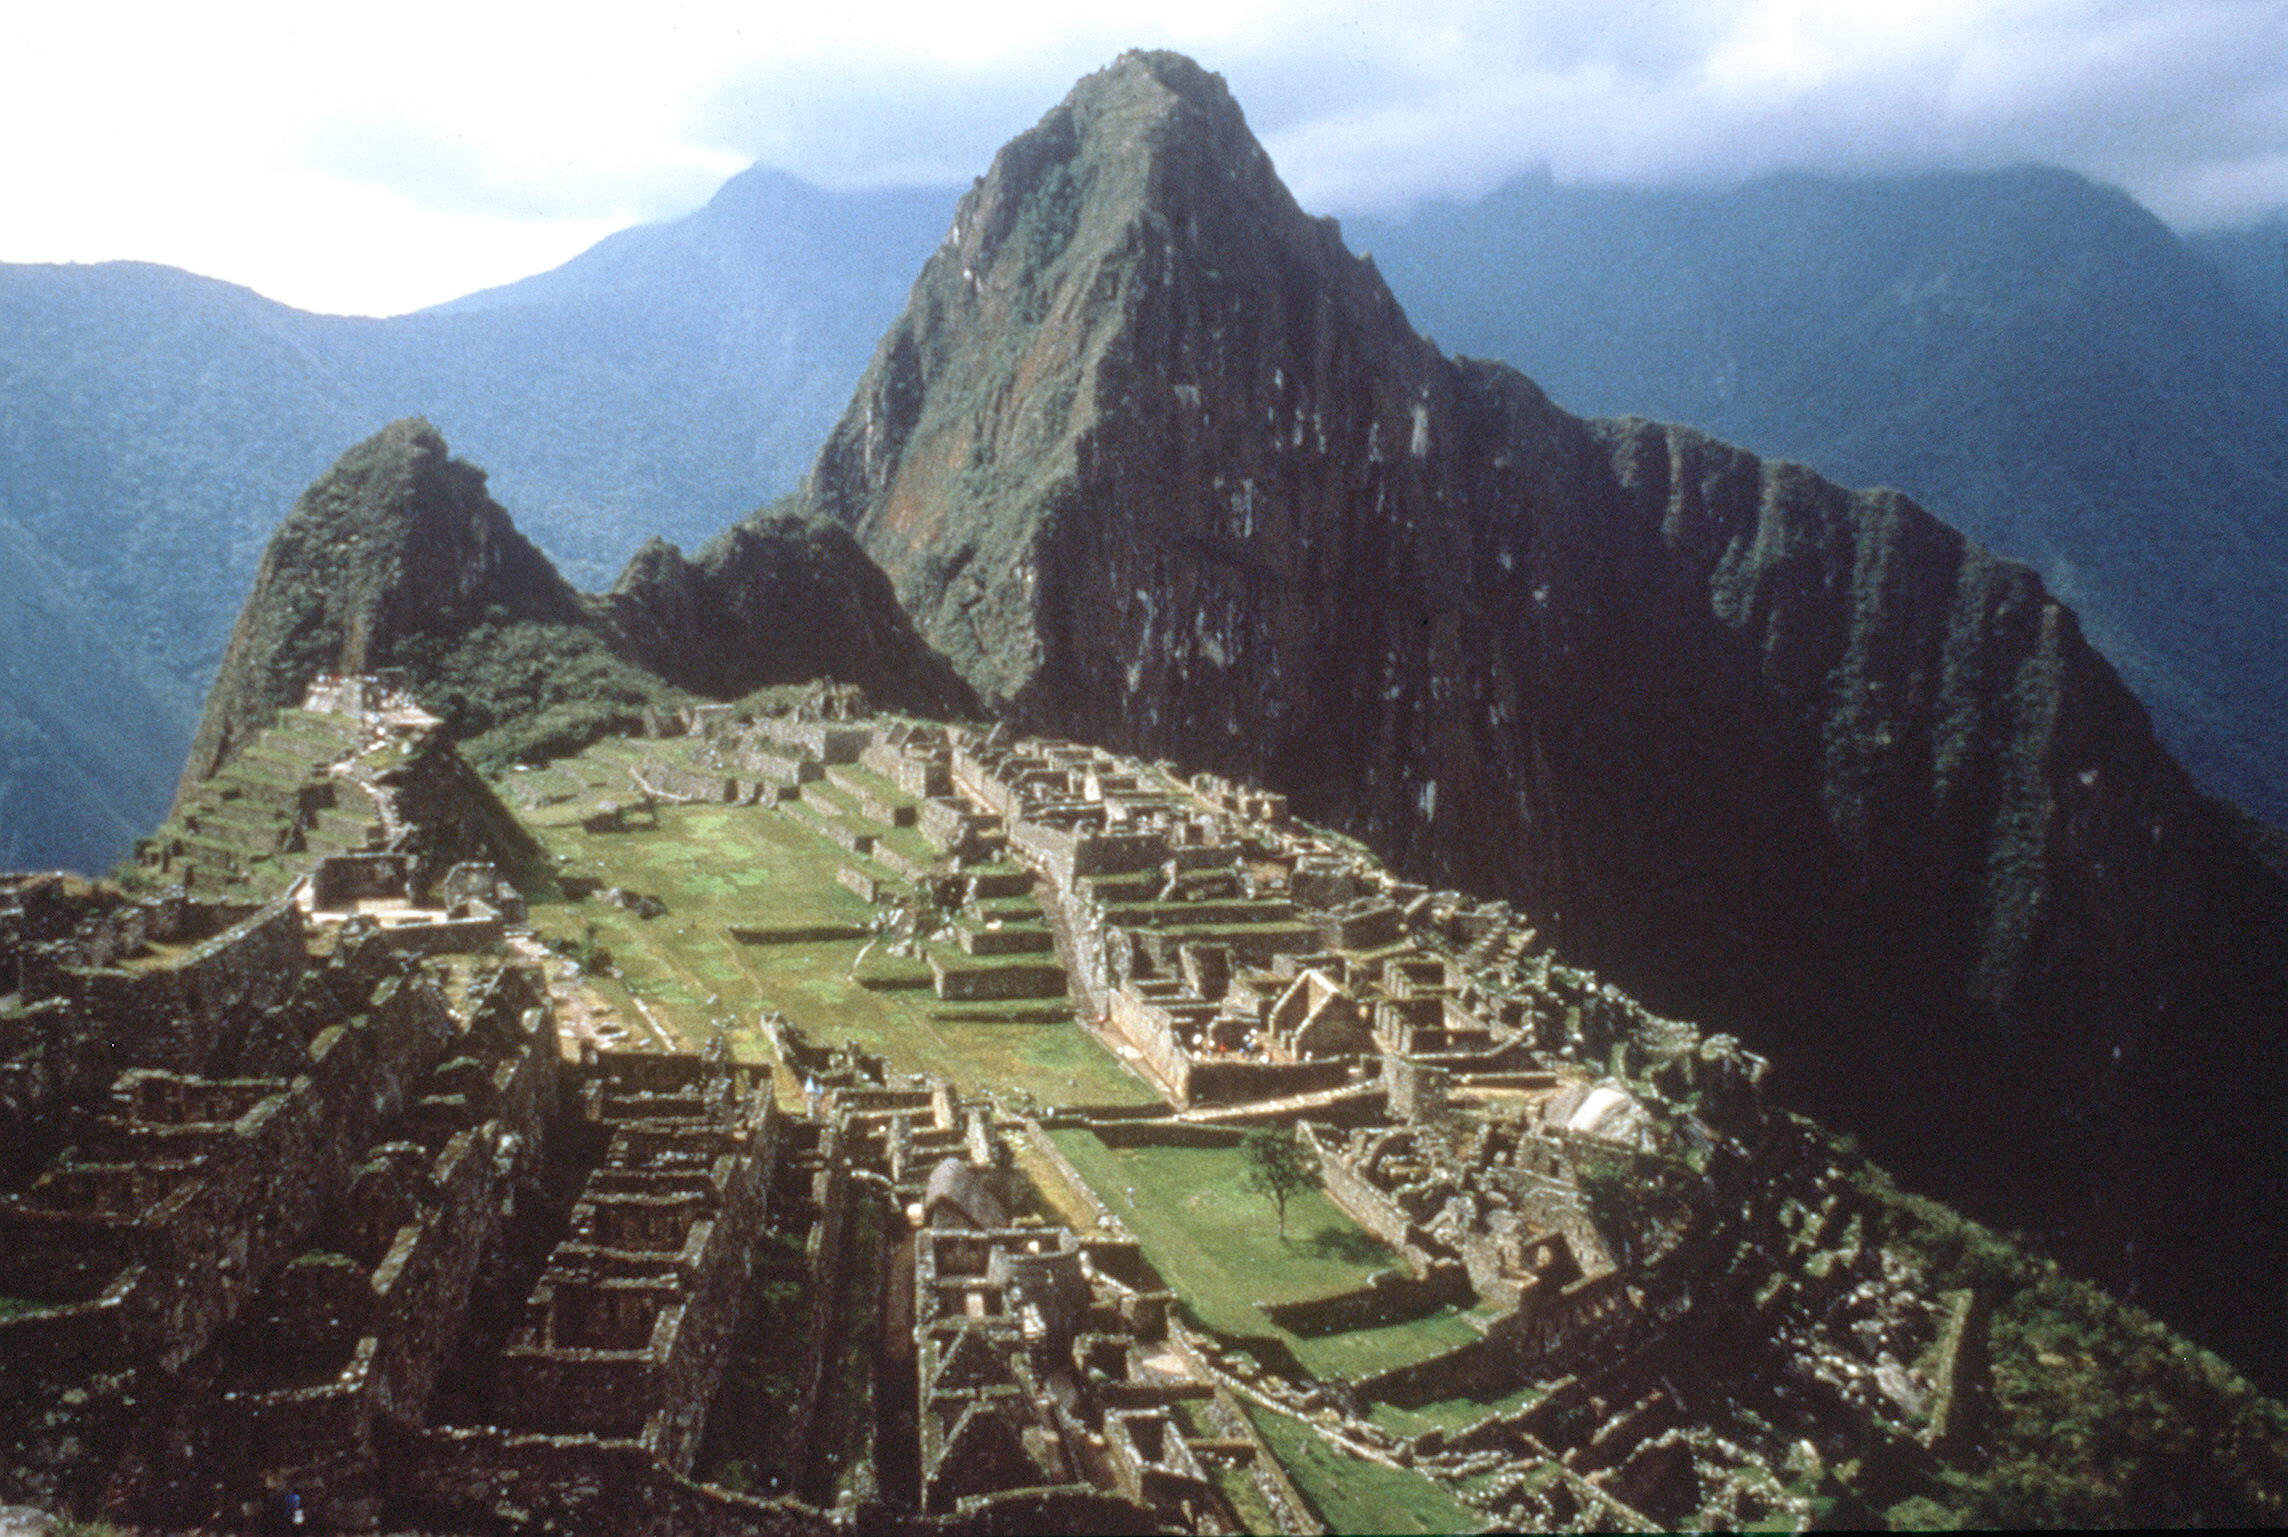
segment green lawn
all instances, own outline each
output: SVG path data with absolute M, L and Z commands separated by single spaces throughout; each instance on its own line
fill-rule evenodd
M 1289 1416 L 1250 1406 L 1250 1417 L 1292 1479 L 1336 1533 L 1450 1533 L 1483 1531 L 1484 1519 L 1458 1501 L 1443 1486 L 1420 1473 L 1356 1459 L 1343 1454 Z
M 1395 1435 L 1410 1437 L 1434 1428 L 1454 1432 L 1475 1424 L 1489 1415 L 1513 1413 L 1543 1395 L 1541 1387 L 1528 1385 L 1492 1399 L 1460 1398 L 1442 1400 L 1407 1409 L 1381 1402 L 1372 1406 L 1372 1419 Z
M 1206 1326 L 1228 1336 L 1258 1336 L 1274 1355 L 1282 1346 L 1315 1377 L 1353 1377 L 1424 1358 L 1478 1337 L 1452 1308 L 1411 1322 L 1308 1339 L 1277 1328 L 1256 1306 L 1257 1302 L 1290 1300 L 1361 1285 L 1373 1271 L 1398 1265 L 1397 1257 L 1315 1189 L 1290 1200 L 1285 1239 L 1277 1234 L 1274 1211 L 1266 1198 L 1245 1188 L 1242 1155 L 1237 1148 L 1109 1148 L 1090 1131 L 1075 1128 L 1051 1132 L 1055 1141 L 1112 1210 L 1132 1229 L 1165 1279 Z
M 878 990 L 859 981 L 928 983 L 927 965 L 873 948 L 855 980 L 850 971 L 863 940 L 746 944 L 729 938 L 727 928 L 776 929 L 866 924 L 875 910 L 834 879 L 851 857 L 796 819 L 759 806 L 661 805 L 658 829 L 588 834 L 578 820 L 601 799 L 625 795 L 623 774 L 593 752 L 541 772 L 503 776 L 529 827 L 564 861 L 561 870 L 661 898 L 668 912 L 646 920 L 594 899 L 535 903 L 533 925 L 545 935 L 575 940 L 592 926 L 596 942 L 610 950 L 631 992 L 688 1041 L 702 1044 L 717 1019 L 729 1026 L 736 1055 L 757 1061 L 765 1052 L 756 1022 L 761 1007 L 775 1007 L 822 1044 L 854 1043 L 907 1070 L 935 1072 L 967 1089 L 1019 1088 L 1050 1104 L 1151 1102 L 1152 1093 L 1068 1017 L 1049 1023 L 1011 1023 L 990 1016 L 1009 1011 L 945 1006 L 924 985 Z M 992 964 L 948 951 L 964 966 Z

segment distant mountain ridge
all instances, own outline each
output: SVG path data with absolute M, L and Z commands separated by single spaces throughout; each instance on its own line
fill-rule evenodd
M 2288 820 L 2288 548 L 2288 348 L 2258 298 L 2281 269 L 2277 240 L 2181 240 L 2129 197 L 2059 169 L 1840 178 L 1787 174 L 1721 192 L 1566 187 L 1525 179 L 1472 204 L 1425 207 L 1403 221 L 1351 220 L 1351 240 L 1372 253 L 1416 323 L 1451 349 L 1513 363 L 1573 410 L 1684 421 L 1769 455 L 1799 459 L 1848 484 L 1898 486 L 1983 542 L 2036 566 L 2154 713 L 2164 737 L 2204 783 L 2274 820 Z
M 258 557 L 282 513 L 343 449 L 396 417 L 425 414 L 482 464 L 526 527 L 581 586 L 603 587 L 649 535 L 692 544 L 796 484 L 923 256 L 942 233 L 952 194 L 925 190 L 830 193 L 762 169 L 731 180 L 708 207 L 680 221 L 623 232 L 560 270 L 421 314 L 383 321 L 304 314 L 235 286 L 151 265 L 0 266 L 0 542 L 22 557 L 23 589 L 0 615 L 0 640 L 22 635 L 0 668 L 0 866 L 106 867 L 162 812 Z

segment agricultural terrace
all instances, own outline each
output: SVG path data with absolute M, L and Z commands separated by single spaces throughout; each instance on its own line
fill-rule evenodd
M 635 799 L 628 764 L 658 745 L 607 741 L 543 768 L 504 773 L 497 786 L 553 859 L 559 889 L 531 907 L 535 932 L 573 954 L 609 953 L 598 990 L 699 1048 L 721 1024 L 738 1060 L 769 1061 L 758 1013 L 775 1008 L 822 1045 L 850 1044 L 881 1055 L 899 1070 L 938 1074 L 969 1092 L 1018 1091 L 1050 1104 L 1148 1104 L 1153 1094 L 1078 1025 L 1061 999 L 972 1004 L 941 1002 L 930 989 L 929 955 L 978 966 L 946 942 L 906 957 L 868 939 L 880 909 L 845 887 L 838 877 L 853 861 L 804 807 L 658 804 L 651 814 L 629 811 L 616 831 L 591 830 L 608 802 L 625 807 Z M 601 898 L 613 889 L 655 899 L 665 909 L 654 917 Z M 997 907 L 1038 910 L 1025 898 Z
M 532 903 L 533 928 L 560 951 L 587 959 L 590 986 L 644 1040 L 647 1022 L 693 1048 L 723 1028 L 738 1060 L 772 1060 L 758 1014 L 776 1008 L 815 1041 L 878 1053 L 897 1069 L 938 1074 L 970 1092 L 1017 1092 L 1044 1106 L 1142 1106 L 1157 1096 L 1077 1022 L 1067 998 L 955 1004 L 935 996 L 929 962 L 980 965 L 945 938 L 900 955 L 875 934 L 906 884 L 880 862 L 853 856 L 847 833 L 858 829 L 909 860 L 929 855 L 909 827 L 867 821 L 859 803 L 896 804 L 896 787 L 850 774 L 797 800 L 755 805 L 644 803 L 630 773 L 674 745 L 610 739 L 544 767 L 502 772 L 495 784 L 544 847 L 557 883 Z M 1351 1377 L 1447 1351 L 1475 1336 L 1471 1318 L 1452 1308 L 1392 1325 L 1309 1338 L 1276 1327 L 1255 1305 L 1356 1287 L 1398 1259 L 1315 1189 L 1291 1202 L 1282 1238 L 1263 1197 L 1247 1189 L 1238 1148 L 1165 1146 L 1109 1147 L 1085 1127 L 1053 1132 L 1058 1150 L 1105 1206 L 1134 1233 L 1197 1323 L 1269 1364 L 1304 1376 Z M 1302 1490 L 1339 1529 L 1430 1530 L 1469 1526 L 1469 1513 L 1424 1476 L 1331 1455 L 1299 1427 L 1266 1413 L 1264 1428 Z M 1089 1204 L 1045 1158 L 1020 1154 L 1042 1215 L 1092 1228 Z M 1462 1400 L 1392 1414 L 1401 1432 L 1482 1416 L 1488 1405 Z M 971 916 L 1014 927 L 1043 921 L 1031 896 L 988 899 Z M 870 883 L 886 896 L 879 906 L 851 888 Z

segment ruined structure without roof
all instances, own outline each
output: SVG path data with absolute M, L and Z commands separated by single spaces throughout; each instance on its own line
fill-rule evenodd
M 891 1050 L 816 1039 L 781 1012 L 794 995 L 721 998 L 709 1034 L 677 1033 L 565 919 L 609 901 L 614 923 L 674 925 L 683 897 L 603 887 L 560 858 L 534 911 L 505 872 L 389 801 L 391 826 L 346 846 L 266 844 L 274 894 L 261 904 L 15 878 L 0 898 L 0 1378 L 10 1431 L 5 1494 L 175 1530 L 243 1530 L 294 1503 L 333 1530 L 697 1532 L 1323 1529 L 1325 1490 L 1291 1438 L 1410 1480 L 1485 1525 L 1666 1527 L 1809 1521 L 1797 1447 L 1839 1444 L 1928 1459 L 1965 1433 L 1972 1298 L 1935 1296 L 1910 1263 L 1861 1237 L 1860 1206 L 1803 1127 L 1765 1109 L 1757 1058 L 1646 1011 L 1548 954 L 1519 914 L 1396 880 L 1351 843 L 1296 822 L 1279 797 L 1074 744 L 873 716 L 840 691 L 776 718 L 700 706 L 595 752 L 579 795 L 504 775 L 527 815 L 593 847 L 643 846 L 673 813 L 748 820 L 812 850 L 864 923 L 725 926 L 731 947 L 845 946 L 847 990 L 922 995 L 941 1018 L 1111 1055 L 1135 1092 L 1110 1104 L 916 1073 Z M 1120 1191 L 1074 1162 L 1077 1150 L 1232 1150 L 1261 1128 L 1293 1128 L 1338 1216 L 1383 1262 L 1349 1286 L 1263 1301 L 1264 1335 L 1206 1326 L 1136 1226 L 1181 1192 Z M 312 699 L 366 730 L 308 782 L 385 749 L 440 784 L 466 771 L 406 701 L 336 679 Z M 1426 1318 L 1465 1335 L 1390 1365 L 1317 1375 L 1265 1343 L 1360 1340 Z M 1467 1423 L 1406 1421 L 1423 1404 L 1487 1404 Z

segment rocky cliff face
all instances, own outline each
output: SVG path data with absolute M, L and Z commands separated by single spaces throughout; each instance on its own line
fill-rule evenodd
M 1569 950 L 1665 1008 L 1736 1028 L 1778 1058 L 1800 1102 L 1864 1132 L 1906 1176 L 1998 1219 L 2051 1231 L 2078 1256 L 2277 1378 L 2275 1319 L 2214 1302 L 2217 1287 L 2280 1277 L 2283 890 L 2154 741 L 2145 713 L 2028 569 L 1994 558 L 1898 495 L 1852 492 L 1681 428 L 1572 418 L 1508 368 L 1445 358 L 1416 334 L 1372 267 L 1294 205 L 1219 79 L 1172 55 L 1131 54 L 1083 83 L 972 190 L 816 464 L 809 493 L 884 565 L 927 639 L 1020 722 L 1268 781 L 1426 878 L 1521 899 Z
M 1513 363 L 1574 410 L 1645 413 L 1809 463 L 1845 483 L 1900 487 L 1985 544 L 2032 563 L 2153 713 L 2162 740 L 2200 781 L 2275 821 L 2288 820 L 2288 632 L 2272 617 L 2288 604 L 2288 562 L 2275 512 L 2288 500 L 2288 373 L 2268 296 L 2241 302 L 2193 248 L 2125 194 L 2051 167 L 1891 176 L 1775 176 L 1725 190 L 1560 187 L 1529 177 L 1469 205 L 1430 205 L 1404 221 L 1356 221 L 1347 234 L 1373 253 L 1418 327 L 1456 349 Z M 2238 248 L 2278 283 L 2278 237 Z
M 793 514 L 765 511 L 735 525 L 687 559 L 675 546 L 655 539 L 638 552 L 599 608 L 620 653 L 690 692 L 728 700 L 763 686 L 827 678 L 860 684 L 877 701 L 944 718 L 974 714 L 977 700 L 948 663 L 922 643 L 883 573 L 841 526 Z

